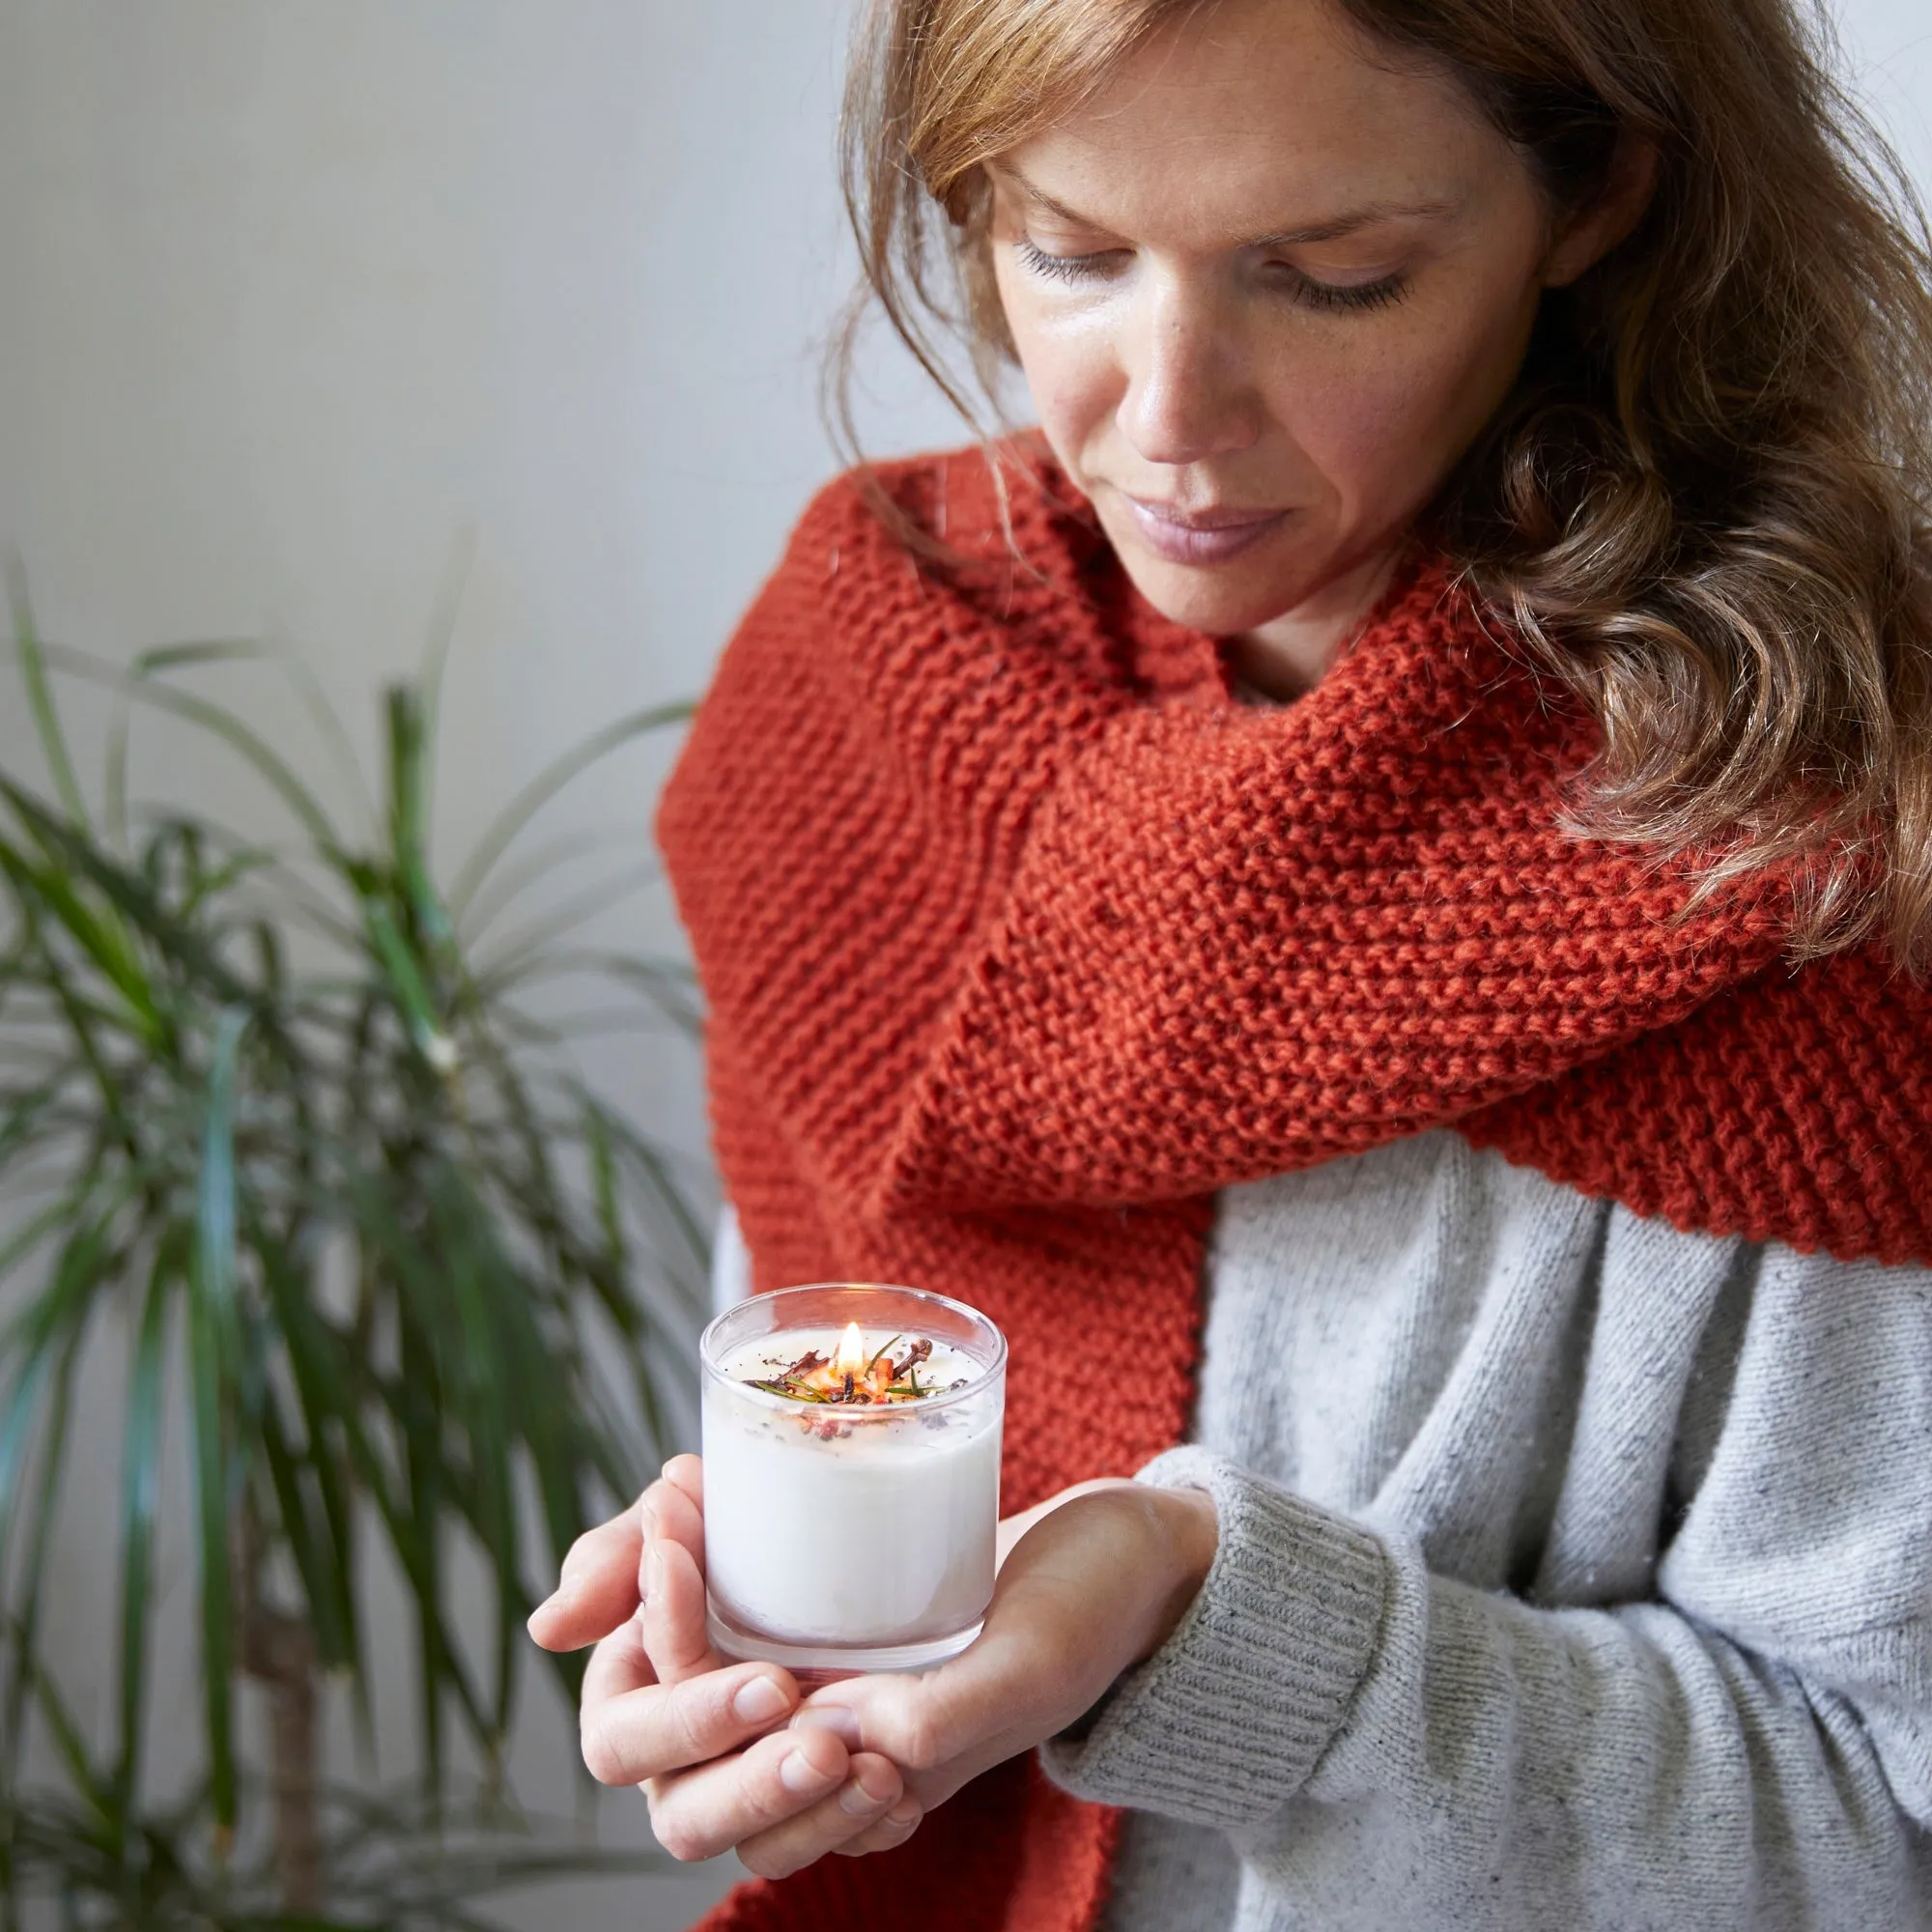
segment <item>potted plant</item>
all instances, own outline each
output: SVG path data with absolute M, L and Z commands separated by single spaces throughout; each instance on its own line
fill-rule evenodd
M 572 909 L 499 941 L 487 931 L 554 863 L 504 864 L 536 810 L 599 756 L 680 721 L 676 705 L 625 717 L 548 768 L 508 805 L 445 887 L 431 867 L 429 826 L 441 651 L 386 694 L 382 809 L 370 833 L 347 832 L 270 740 L 183 674 L 269 652 L 258 644 L 201 644 L 153 652 L 127 670 L 42 642 L 15 583 L 15 657 L 52 783 L 46 796 L 0 774 L 0 1269 L 10 1292 L 0 1344 L 0 1915 L 48 1893 L 76 1925 L 471 1924 L 470 1900 L 495 1885 L 610 1861 L 515 1836 L 500 1772 L 536 1577 L 666 1453 L 705 1296 L 706 1237 L 678 1165 L 582 1078 L 560 1029 L 537 1018 L 526 995 L 542 977 L 575 972 L 687 1035 L 696 1025 L 689 979 L 671 965 L 574 944 Z M 86 1739 L 49 1662 L 43 1569 L 74 1432 L 76 1372 L 110 1322 L 128 1336 L 119 1497 L 119 1592 L 109 1747 Z M 188 1445 L 199 1668 L 198 1783 L 160 1805 L 144 1783 L 163 1433 L 178 1427 Z M 407 1801 L 331 1788 L 320 1753 L 321 1702 L 339 1682 L 367 1736 L 374 1728 L 364 1572 L 372 1544 L 400 1576 L 413 1625 L 417 1777 Z M 131 823 L 127 804 L 128 717 L 149 705 L 173 713 L 243 760 L 300 828 L 295 853 L 173 810 Z M 82 793 L 53 691 L 62 674 L 107 684 L 116 698 L 99 810 Z M 465 1631 L 449 1579 L 459 1540 L 488 1577 L 487 1631 Z M 22 1744 L 37 1723 L 65 1772 L 58 1788 L 22 1788 Z M 237 1685 L 248 1679 L 267 1692 L 266 1751 L 238 1734 Z M 465 1733 L 483 1771 L 473 1788 L 454 1776 L 450 1731 Z M 321 729 L 342 738 L 314 686 L 294 667 Z M 554 1665 L 574 1698 L 577 1666 Z

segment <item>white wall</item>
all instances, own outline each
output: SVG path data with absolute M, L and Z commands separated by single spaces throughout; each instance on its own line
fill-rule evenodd
M 831 459 L 815 412 L 816 346 L 844 284 L 830 152 L 843 22 L 838 0 L 4 0 L 0 18 L 0 537 L 24 556 L 48 632 L 116 656 L 167 637 L 272 631 L 310 653 L 359 728 L 383 677 L 412 666 L 457 533 L 473 526 L 476 554 L 459 634 L 441 827 L 449 854 L 549 754 L 624 708 L 700 689 L 713 655 Z M 83 1701 L 108 1703 L 78 1667 L 107 1657 L 119 1375 L 110 1355 L 94 1376 L 96 1482 L 75 1485 L 51 1582 Z M 620 1062 L 622 1096 L 694 1148 L 703 1144 L 695 1081 L 639 1048 Z M 570 1900 L 571 1923 L 681 1926 L 718 1888 L 716 1877 L 654 1892 L 585 1891 Z M 551 1708 L 524 1726 L 516 1776 L 526 1802 L 567 1814 L 572 1804 L 570 1724 Z M 158 734 L 141 774 L 148 794 L 193 792 L 233 812 L 254 794 L 179 738 Z M 660 760 L 624 760 L 563 815 L 643 838 Z M 880 431 L 887 446 L 955 437 L 946 413 L 918 399 Z M 309 770 L 322 771 L 304 723 L 263 683 L 258 712 Z M 0 764 L 27 761 L 25 722 L 0 674 Z M 621 1798 L 604 1806 L 612 1835 L 638 1835 L 641 1805 Z M 661 936 L 663 902 L 639 908 L 628 936 Z M 185 1694 L 156 1714 L 159 1736 L 196 1717 Z M 193 1646 L 178 1626 L 162 1645 L 186 1669 Z M 557 1917 L 553 1897 L 524 1902 L 526 1923 Z M 191 1571 L 180 1550 L 168 1575 L 179 1605 Z
M 0 0 L 0 540 L 19 547 L 50 633 L 119 656 L 164 637 L 271 630 L 313 654 L 344 706 L 366 723 L 378 681 L 412 662 L 457 531 L 473 525 L 477 557 L 464 610 L 441 827 L 448 850 L 551 752 L 627 706 L 695 690 L 806 494 L 832 465 L 814 405 L 816 348 L 844 282 L 830 152 L 844 0 Z M 1923 183 L 1932 184 L 1932 30 L 1921 0 L 1847 0 L 1850 62 Z M 75 1498 L 56 1577 L 75 1658 L 105 1656 L 106 1505 Z M 526 1900 L 520 1922 L 679 1926 L 713 1887 Z M 882 350 L 871 424 L 882 450 L 954 439 L 955 425 Z M 570 1734 L 561 1713 L 534 1712 L 519 1747 L 519 1784 L 532 1803 L 565 1804 Z M 693 1085 L 639 1059 L 620 1067 L 626 1097 L 696 1147 L 702 1142 Z M 641 833 L 658 766 L 646 756 L 609 776 L 577 807 L 578 821 Z M 144 771 L 149 790 L 194 788 L 232 803 L 242 790 L 161 737 Z M 0 679 L 0 764 L 26 758 L 24 724 Z M 98 1460 L 112 1469 L 117 1394 L 103 1376 Z M 289 713 L 269 709 L 299 757 L 313 750 Z M 635 1833 L 639 1807 L 618 1801 L 606 1819 Z M 663 934 L 661 906 L 626 930 Z

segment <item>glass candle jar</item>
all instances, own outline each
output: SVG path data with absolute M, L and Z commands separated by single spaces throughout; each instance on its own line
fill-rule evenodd
M 715 1319 L 701 1337 L 705 1547 L 711 1643 L 726 1658 L 771 1660 L 809 1679 L 935 1666 L 976 1637 L 993 1590 L 1007 1347 L 999 1328 L 976 1310 L 946 1297 L 896 1285 L 821 1284 L 753 1296 Z

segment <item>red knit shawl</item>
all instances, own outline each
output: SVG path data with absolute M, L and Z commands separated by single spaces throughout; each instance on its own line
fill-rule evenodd
M 1683 873 L 1561 831 L 1563 783 L 1590 755 L 1594 732 L 1494 640 L 1438 565 L 1411 566 L 1361 639 L 1310 696 L 1282 710 L 1240 705 L 1211 639 L 1162 621 L 1137 596 L 1063 481 L 1039 466 L 1015 480 L 1012 560 L 983 459 L 975 451 L 886 469 L 894 497 L 976 562 L 945 569 L 916 562 L 845 481 L 819 496 L 724 658 L 663 803 L 659 830 L 710 1005 L 710 1086 L 717 1153 L 763 1288 L 831 1278 L 911 1282 L 969 1300 L 1000 1321 L 1011 1344 L 1004 1507 L 1016 1510 L 1079 1478 L 1130 1471 L 1183 1435 L 1198 1343 L 1200 1274 L 1213 1191 L 1446 1125 L 1562 1182 L 1690 1228 L 1891 1261 L 1932 1259 L 1932 1000 L 1870 953 L 1846 953 L 1795 974 L 1779 963 L 1783 913 L 1776 893 L 1687 913 Z M 903 1850 L 739 1889 L 711 1927 L 1073 1932 L 1094 1923 L 1105 1895 L 1116 1816 L 1057 1793 L 1024 1758 L 979 1780 L 931 1816 Z M 1119 1374 L 1062 1377 L 1061 1364 L 1097 1352 Z

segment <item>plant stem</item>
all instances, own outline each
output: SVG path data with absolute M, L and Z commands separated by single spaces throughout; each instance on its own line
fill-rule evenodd
M 242 1603 L 242 1667 L 269 1690 L 271 1778 L 274 1808 L 274 1861 L 284 1913 L 297 1918 L 319 1918 L 325 1905 L 325 1878 L 319 1809 L 318 1661 L 315 1635 L 307 1620 L 262 1602 L 264 1560 L 261 1523 L 252 1496 L 243 1496 L 238 1527 Z
M 283 1910 L 293 1917 L 318 1917 L 326 1901 L 318 1801 L 318 1694 L 315 1640 L 305 1621 L 283 1612 L 257 1608 L 251 1615 L 244 1639 L 246 1669 L 267 1687 L 270 1693 L 275 1859 Z

